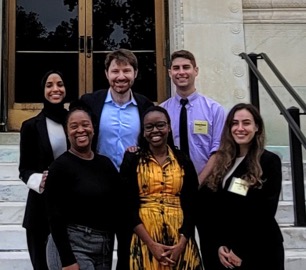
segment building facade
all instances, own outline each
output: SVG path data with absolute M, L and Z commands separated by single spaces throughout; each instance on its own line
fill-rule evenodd
M 2 0 L 0 6 L 2 16 L 1 69 L 1 130 L 18 131 L 23 120 L 37 113 L 41 109 L 39 80 L 44 72 L 53 67 L 63 70 L 68 75 L 70 98 L 76 98 L 86 92 L 97 90 L 105 85 L 103 62 L 107 52 L 120 47 L 125 47 L 134 51 L 140 60 L 140 76 L 136 85 L 136 91 L 145 94 L 158 103 L 173 95 L 175 90 L 169 81 L 167 72 L 169 56 L 172 51 L 185 48 L 195 54 L 199 68 L 197 83 L 198 91 L 218 101 L 228 109 L 237 102 L 250 102 L 248 66 L 239 53 L 266 53 L 286 79 L 304 100 L 306 99 L 306 0 L 300 0 L 154 0 L 148 1 L 137 0 L 91 1 L 85 0 L 71 1 L 55 0 Z M 288 145 L 288 125 L 272 100 L 259 83 L 261 112 L 266 122 L 269 145 Z M 257 61 L 259 69 L 286 107 L 297 106 L 281 84 L 261 59 Z M 306 123 L 301 115 L 301 126 Z

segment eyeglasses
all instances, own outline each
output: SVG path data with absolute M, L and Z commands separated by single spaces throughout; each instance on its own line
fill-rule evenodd
M 158 130 L 163 130 L 168 124 L 167 122 L 163 121 L 159 121 L 154 124 L 151 123 L 149 124 L 144 125 L 144 131 L 149 132 L 153 130 L 155 126 Z

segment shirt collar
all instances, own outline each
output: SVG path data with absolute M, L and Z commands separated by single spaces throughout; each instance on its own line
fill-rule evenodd
M 164 164 L 166 164 L 166 162 L 170 162 L 171 163 L 175 161 L 175 159 L 174 154 L 172 150 L 169 146 L 168 144 L 167 147 L 168 154 Z M 149 158 L 150 156 L 150 160 L 151 159 L 155 161 L 156 161 L 154 157 L 150 151 Z
M 111 103 L 115 104 L 115 102 L 113 101 L 110 89 L 109 89 L 107 93 L 106 100 L 105 98 L 105 103 Z M 137 103 L 135 99 L 132 90 L 131 93 L 131 100 L 126 103 L 125 105 L 127 105 L 131 103 L 136 106 L 137 106 Z
M 187 97 L 188 101 L 189 104 L 192 105 L 194 100 L 199 96 L 199 93 L 196 91 L 194 92 L 190 95 Z M 175 98 L 178 103 L 179 104 L 180 104 L 180 100 L 184 97 L 182 97 L 176 93 Z

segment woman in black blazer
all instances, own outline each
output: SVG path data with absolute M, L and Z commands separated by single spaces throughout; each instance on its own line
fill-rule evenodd
M 44 92 L 44 106 L 41 112 L 36 116 L 23 122 L 20 133 L 20 160 L 19 165 L 20 179 L 28 186 L 29 190 L 23 223 L 23 227 L 26 229 L 27 243 L 32 264 L 34 270 L 47 270 L 46 257 L 46 248 L 47 238 L 49 234 L 49 228 L 46 214 L 44 198 L 44 187 L 48 172 L 48 168 L 52 161 L 67 150 L 67 141 L 63 126 L 68 111 L 64 107 L 64 99 L 66 95 L 66 91 L 62 74 L 56 70 L 51 70 L 44 75 L 42 79 L 41 85 Z
M 200 203 L 200 207 L 213 209 L 208 217 L 202 215 L 202 219 L 206 218 L 206 222 L 211 224 L 211 234 L 215 239 L 215 243 L 211 247 L 218 256 L 220 263 L 215 262 L 215 267 L 207 267 L 206 270 L 215 269 L 234 268 L 248 270 L 268 269 L 273 270 L 284 270 L 284 251 L 282 234 L 275 218 L 281 189 L 282 178 L 281 161 L 277 155 L 264 149 L 265 138 L 264 123 L 257 109 L 251 104 L 240 103 L 233 107 L 227 117 L 221 139 L 220 147 L 216 154 L 216 163 L 212 173 L 205 181 L 205 186 L 199 191 L 202 198 L 207 194 L 211 200 L 209 206 Z M 203 258 L 208 254 L 202 253 Z

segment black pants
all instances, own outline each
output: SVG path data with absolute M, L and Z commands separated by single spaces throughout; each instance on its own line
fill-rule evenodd
M 220 262 L 218 255 L 218 246 L 216 242 L 214 230 L 209 227 L 202 224 L 201 226 L 198 224 L 197 228 L 199 236 L 200 244 L 201 255 L 205 270 L 216 270 L 223 269 L 222 265 Z
M 49 232 L 44 230 L 36 229 L 27 229 L 26 232 L 28 249 L 32 265 L 33 265 L 33 270 L 48 270 L 46 259 L 46 246 L 48 238 Z
M 130 260 L 130 248 L 133 231 L 131 230 L 124 230 L 124 229 L 117 233 L 117 242 L 118 246 L 117 251 L 117 256 L 118 260 L 117 261 L 116 270 L 130 270 L 129 262 Z

